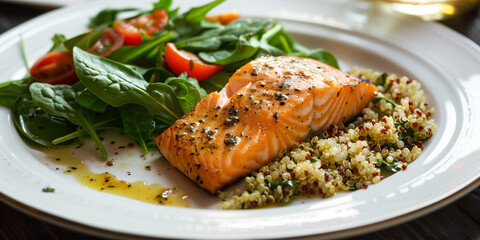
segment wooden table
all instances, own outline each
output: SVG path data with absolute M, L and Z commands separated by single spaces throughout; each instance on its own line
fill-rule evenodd
M 418 219 L 399 225 L 379 231 L 356 237 L 350 239 L 367 239 L 371 240 L 380 239 L 472 239 L 480 239 L 480 187 L 469 194 L 449 205 L 443 208 Z M 68 239 L 73 240 L 78 239 L 87 240 L 99 238 L 86 235 L 50 224 L 32 217 L 24 213 L 18 211 L 0 201 L 0 239 Z M 0 3 L 0 33 L 1 33 L 23 22 L 52 9 L 46 8 L 30 7 L 12 4 Z M 480 7 L 458 18 L 456 18 L 441 23 L 455 30 L 469 38 L 480 45 Z

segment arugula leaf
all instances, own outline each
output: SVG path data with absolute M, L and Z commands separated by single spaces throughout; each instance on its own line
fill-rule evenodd
M 130 68 L 120 63 L 90 54 L 78 48 L 74 48 L 74 63 L 76 72 L 81 82 L 94 94 L 108 104 L 117 107 L 130 103 L 141 105 L 147 108 L 151 114 L 159 114 L 172 121 L 174 121 L 184 114 L 176 99 L 173 89 L 168 85 L 161 83 L 149 83 L 145 81 L 141 75 Z
M 30 85 L 30 91 L 32 95 L 32 98 L 35 104 L 48 114 L 59 117 L 63 117 L 72 123 L 77 125 L 85 129 L 95 142 L 103 158 L 107 158 L 107 153 L 100 139 L 92 126 L 92 121 L 95 115 L 95 113 L 86 109 L 82 108 L 75 102 L 76 92 L 70 85 L 51 85 L 49 84 L 36 82 Z
M 127 104 L 120 107 L 119 110 L 125 132 L 126 135 L 136 140 L 142 149 L 146 155 L 148 151 L 146 144 L 146 142 L 149 138 L 155 128 L 155 123 L 153 120 L 153 115 L 149 114 L 148 110 L 140 105 L 131 104 Z

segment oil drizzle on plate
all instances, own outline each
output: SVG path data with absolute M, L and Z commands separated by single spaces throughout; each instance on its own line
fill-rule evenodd
M 181 207 L 190 207 L 187 195 L 183 194 L 176 188 L 167 188 L 163 187 L 159 184 L 153 184 L 147 185 L 144 181 L 126 182 L 128 181 L 119 180 L 112 174 L 108 172 L 98 173 L 93 173 L 83 161 L 72 156 L 70 147 L 65 148 L 55 148 L 51 149 L 43 148 L 40 150 L 45 153 L 50 163 L 46 165 L 53 164 L 51 165 L 63 166 L 63 169 L 57 168 L 58 171 L 62 171 L 66 174 L 72 175 L 77 182 L 91 189 L 149 203 Z

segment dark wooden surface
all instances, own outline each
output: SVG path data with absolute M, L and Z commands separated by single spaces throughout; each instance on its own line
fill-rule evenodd
M 451 204 L 443 208 L 418 219 L 399 225 L 379 231 L 351 238 L 356 240 L 397 239 L 480 239 L 480 187 L 471 192 L 471 193 Z M 80 239 L 84 240 L 101 239 L 99 238 L 68 230 L 42 221 L 16 210 L 0 201 L 0 240 L 15 239 L 71 239 L 73 240 Z M 23 22 L 50 10 L 49 8 L 42 8 L 3 3 L 0 3 L 0 34 L 13 27 Z M 466 14 L 460 17 L 441 22 L 443 24 L 455 30 L 469 38 L 480 45 L 480 9 L 477 8 Z

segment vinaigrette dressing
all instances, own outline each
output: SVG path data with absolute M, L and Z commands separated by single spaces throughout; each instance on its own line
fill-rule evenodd
M 116 176 L 109 172 L 95 173 L 91 171 L 85 162 L 72 155 L 72 147 L 54 148 L 53 149 L 43 148 L 40 150 L 46 154 L 47 161 L 45 164 L 49 166 L 53 165 L 58 166 L 53 170 L 61 171 L 65 174 L 70 175 L 79 183 L 91 189 L 128 198 L 148 203 L 180 207 L 191 207 L 189 200 L 189 196 L 184 194 L 175 188 L 167 188 L 163 187 L 159 184 L 148 184 L 144 181 L 138 181 L 130 182 L 116 179 Z M 123 162 L 114 167 L 126 168 L 128 164 Z M 108 165 L 109 160 L 104 163 Z

